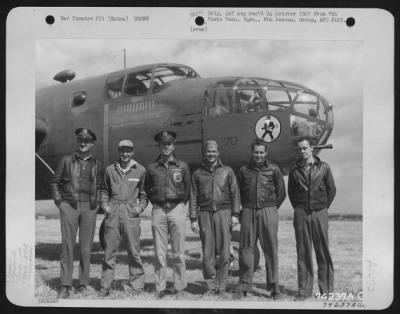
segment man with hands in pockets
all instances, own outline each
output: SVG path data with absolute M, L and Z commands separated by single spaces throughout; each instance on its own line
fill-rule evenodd
M 60 160 L 50 185 L 50 191 L 55 203 L 60 211 L 61 232 L 62 238 L 60 264 L 60 275 L 61 287 L 59 293 L 59 298 L 68 298 L 72 289 L 72 281 L 74 253 L 77 232 L 79 227 L 79 247 L 80 253 L 79 276 L 79 285 L 78 292 L 84 296 L 87 292 L 87 287 L 90 277 L 90 257 L 95 230 L 98 207 L 99 195 L 102 174 L 100 164 L 93 155 L 92 152 L 96 138 L 96 134 L 88 128 L 77 128 L 75 132 L 78 144 L 78 149 L 70 155 L 65 156 Z
M 101 191 L 102 206 L 105 212 L 104 229 L 104 256 L 100 295 L 102 297 L 110 295 L 110 287 L 113 281 L 116 264 L 116 258 L 121 240 L 125 240 L 128 255 L 129 275 L 129 282 L 133 295 L 138 295 L 142 293 L 144 289 L 145 277 L 142 259 L 140 256 L 140 215 L 145 209 L 148 202 L 145 190 L 145 177 L 146 173 L 145 168 L 132 159 L 134 152 L 134 144 L 129 140 L 126 139 L 119 142 L 118 148 L 120 155 L 119 160 L 106 168 Z
M 254 267 L 254 249 L 259 238 L 265 259 L 266 281 L 267 290 L 271 290 L 271 297 L 275 300 L 280 298 L 279 286 L 278 249 L 278 231 L 279 217 L 278 210 L 286 196 L 285 186 L 282 174 L 278 166 L 267 161 L 266 158 L 268 151 L 267 143 L 263 141 L 259 140 L 251 144 L 252 157 L 248 165 L 241 167 L 238 178 L 242 203 L 240 245 L 239 256 L 240 276 L 238 288 L 236 292 L 236 297 L 242 297 L 252 292 L 252 286 Z

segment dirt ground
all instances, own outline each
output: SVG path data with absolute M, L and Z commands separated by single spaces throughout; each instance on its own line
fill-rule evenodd
M 329 227 L 330 246 L 335 268 L 335 292 L 356 294 L 362 290 L 362 221 L 332 220 Z M 230 273 L 226 296 L 202 296 L 206 289 L 202 275 L 201 252 L 201 245 L 198 235 L 193 233 L 190 229 L 190 222 L 187 220 L 186 247 L 186 262 L 188 286 L 185 291 L 184 300 L 224 301 L 231 300 L 235 302 L 260 301 L 273 301 L 265 289 L 265 268 L 262 253 L 259 265 L 254 274 L 254 283 L 253 294 L 239 301 L 233 299 L 232 292 L 235 288 L 238 278 L 237 273 Z M 60 284 L 59 277 L 59 261 L 61 236 L 59 219 L 37 219 L 36 223 L 35 296 L 38 298 L 55 297 Z M 119 252 L 118 263 L 115 279 L 109 299 L 129 299 L 148 300 L 155 299 L 154 291 L 153 242 L 151 232 L 151 221 L 147 218 L 143 218 L 141 224 L 142 229 L 141 240 L 141 255 L 144 263 L 146 276 L 145 294 L 135 297 L 130 296 L 127 281 L 128 276 L 127 257 L 126 251 Z M 292 301 L 297 291 L 297 272 L 295 239 L 292 219 L 280 220 L 278 236 L 279 242 L 280 289 L 282 293 L 282 301 Z M 91 261 L 91 278 L 87 296 L 82 296 L 73 292 L 70 298 L 99 299 L 97 293 L 100 288 L 101 268 L 103 253 L 98 240 L 98 230 L 103 216 L 99 214 Z M 79 262 L 75 253 L 74 272 L 74 286 L 77 287 L 78 266 Z M 317 274 L 317 267 L 314 260 L 315 277 L 314 292 L 318 293 Z M 168 286 L 172 285 L 172 272 L 169 268 L 168 277 Z M 170 266 L 172 260 L 168 259 Z

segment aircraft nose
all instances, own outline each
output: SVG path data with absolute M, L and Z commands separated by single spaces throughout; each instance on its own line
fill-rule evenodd
M 35 140 L 36 142 L 35 151 L 37 151 L 45 138 L 48 132 L 48 124 L 42 119 L 40 119 L 36 118 L 35 125 Z

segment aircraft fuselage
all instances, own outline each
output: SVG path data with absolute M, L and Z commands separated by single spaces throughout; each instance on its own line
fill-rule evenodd
M 159 152 L 157 144 L 153 139 L 154 135 L 163 128 L 177 132 L 176 154 L 188 163 L 192 169 L 198 167 L 202 159 L 202 148 L 205 141 L 212 138 L 218 141 L 222 160 L 236 170 L 250 159 L 250 145 L 257 137 L 269 143 L 269 159 L 278 164 L 285 175 L 296 159 L 291 141 L 297 136 L 308 135 L 315 139 L 315 144 L 326 144 L 333 127 L 333 115 L 331 107 L 323 97 L 315 92 L 297 84 L 261 78 L 226 77 L 218 78 L 202 78 L 192 69 L 184 65 L 166 63 L 139 67 L 86 79 L 78 80 L 40 89 L 36 94 L 36 151 L 51 168 L 55 168 L 61 156 L 72 153 L 78 146 L 73 131 L 79 127 L 85 127 L 94 131 L 97 136 L 94 153 L 104 167 L 118 159 L 117 143 L 123 139 L 131 139 L 135 145 L 134 159 L 145 166 L 156 159 Z M 37 159 L 36 172 L 37 198 L 48 197 L 48 181 L 51 177 L 50 171 Z

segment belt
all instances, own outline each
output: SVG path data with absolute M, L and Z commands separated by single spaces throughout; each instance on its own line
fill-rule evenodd
M 78 195 L 78 201 L 81 202 L 90 202 L 91 195 L 89 193 L 81 192 Z
M 184 201 L 182 200 L 168 200 L 164 202 L 155 202 L 153 203 L 163 208 L 168 209 L 172 209 L 176 207 L 176 206 L 182 202 Z

